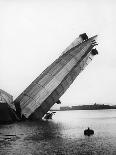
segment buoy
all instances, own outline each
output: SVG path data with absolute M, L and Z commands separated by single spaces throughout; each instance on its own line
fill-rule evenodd
M 94 130 L 93 130 L 88 127 L 88 129 L 84 130 L 84 135 L 85 135 L 89 136 L 94 134 Z

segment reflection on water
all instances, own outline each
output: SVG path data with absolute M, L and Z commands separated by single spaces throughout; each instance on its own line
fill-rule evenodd
M 77 111 L 60 111 L 56 113 L 53 117 L 53 120 L 48 121 L 34 122 L 22 122 L 9 125 L 1 125 L 0 128 L 0 155 L 48 155 L 69 155 L 73 154 L 78 155 L 98 155 L 96 154 L 103 155 L 108 155 L 112 154 L 115 155 L 116 153 L 116 110 L 104 110 L 88 111 L 84 110 L 84 111 L 79 110 Z M 95 133 L 93 136 L 88 137 L 84 136 L 83 132 L 88 126 L 93 129 L 94 129 Z

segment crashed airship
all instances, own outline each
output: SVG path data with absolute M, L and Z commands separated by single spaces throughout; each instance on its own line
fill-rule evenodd
M 97 44 L 96 41 L 96 37 L 98 36 L 94 36 L 90 38 L 89 39 L 85 32 L 84 34 L 79 35 L 79 37 L 74 40 L 62 53 L 60 57 L 57 59 L 40 74 L 23 92 L 13 101 L 14 108 L 13 113 L 15 109 L 16 118 L 18 118 L 18 120 L 29 119 L 33 120 L 38 119 L 42 119 L 42 118 L 50 109 L 55 103 L 60 104 L 60 98 L 65 92 L 73 82 L 82 70 L 83 71 L 86 66 L 87 66 L 94 56 L 98 54 L 98 51 L 94 48 Z

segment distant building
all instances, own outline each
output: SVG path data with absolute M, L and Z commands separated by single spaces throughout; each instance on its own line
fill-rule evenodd
M 104 109 L 114 109 L 114 107 L 109 105 L 99 104 L 94 103 L 96 104 L 92 105 L 86 105 L 76 106 L 72 106 L 72 110 L 91 110 Z

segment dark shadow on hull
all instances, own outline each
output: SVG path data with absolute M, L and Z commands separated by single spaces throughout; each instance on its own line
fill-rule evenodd
M 16 114 L 14 109 L 11 109 L 9 105 L 6 103 L 0 103 L 0 124 L 5 124 L 14 123 L 15 121 L 19 121 L 19 120 Z

